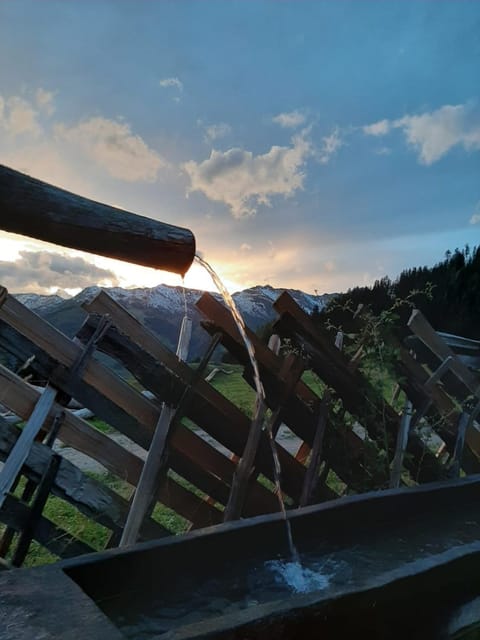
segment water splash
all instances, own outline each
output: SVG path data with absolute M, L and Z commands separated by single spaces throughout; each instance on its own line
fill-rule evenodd
M 299 561 L 295 561 L 288 562 L 278 560 L 265 563 L 266 567 L 275 573 L 277 577 L 295 593 L 306 593 L 327 588 L 330 583 L 330 578 L 327 574 L 304 567 Z
M 228 291 L 220 278 L 211 265 L 198 255 L 195 255 L 195 261 L 204 267 L 209 274 L 231 312 L 247 350 L 253 371 L 256 394 L 256 402 L 253 423 L 263 419 L 263 415 L 265 412 L 265 391 L 262 383 L 253 345 L 246 332 L 246 325 L 231 295 Z M 275 493 L 277 497 L 282 515 L 285 522 L 288 544 L 293 559 L 293 563 L 301 567 L 300 558 L 293 541 L 293 537 L 290 522 L 288 518 L 282 496 L 281 483 L 281 467 L 274 435 L 267 420 L 267 428 L 263 427 L 267 433 L 272 455 L 274 466 L 274 475 Z

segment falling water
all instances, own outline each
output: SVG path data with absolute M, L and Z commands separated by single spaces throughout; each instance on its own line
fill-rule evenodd
M 257 394 L 257 404 L 265 401 L 265 394 L 263 386 L 261 382 L 259 370 L 255 355 L 254 349 L 252 344 L 246 333 L 246 327 L 243 319 L 239 312 L 233 299 L 220 278 L 208 262 L 199 256 L 195 254 L 195 260 L 206 269 L 231 312 L 237 325 L 238 329 L 245 344 L 254 373 L 254 382 Z
M 185 284 L 185 278 L 186 277 L 182 276 L 182 290 L 184 309 L 184 317 L 188 317 L 188 313 L 187 300 Z
M 256 392 L 256 400 L 254 422 L 258 421 L 265 408 L 265 392 L 261 380 L 258 366 L 253 345 L 246 333 L 246 327 L 243 319 L 239 312 L 233 299 L 220 278 L 208 262 L 196 255 L 195 260 L 205 268 L 209 274 L 231 312 L 247 350 L 253 371 L 254 375 L 254 381 Z M 293 541 L 291 527 L 282 497 L 281 482 L 281 467 L 275 440 L 272 430 L 268 427 L 266 429 L 272 453 L 274 464 L 274 477 L 275 491 L 285 523 L 289 548 L 293 561 L 291 564 L 293 569 L 298 575 L 298 580 L 301 581 L 301 567 L 299 555 Z M 296 566 L 299 571 L 295 571 Z

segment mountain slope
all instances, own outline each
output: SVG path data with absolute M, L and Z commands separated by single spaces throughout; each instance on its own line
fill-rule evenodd
M 171 349 L 175 351 L 181 322 L 186 306 L 188 315 L 193 321 L 192 339 L 189 358 L 194 359 L 200 357 L 209 341 L 209 337 L 200 325 L 201 316 L 195 308 L 195 304 L 203 292 L 197 290 L 165 285 L 160 285 L 152 288 L 123 289 L 118 287 L 106 289 L 108 293 L 150 329 L 159 335 L 163 343 Z M 17 294 L 17 299 L 46 319 L 66 334 L 72 336 L 78 331 L 86 315 L 81 306 L 84 302 L 92 300 L 100 291 L 99 287 L 93 286 L 85 289 L 76 296 L 67 300 L 54 296 L 37 296 L 33 294 Z M 273 320 L 276 316 L 272 306 L 283 290 L 265 286 L 257 286 L 232 295 L 236 304 L 247 325 L 253 330 Z M 317 306 L 321 310 L 335 294 L 312 295 L 296 290 L 288 290 L 299 305 L 309 313 Z M 221 299 L 219 295 L 215 294 L 216 299 Z

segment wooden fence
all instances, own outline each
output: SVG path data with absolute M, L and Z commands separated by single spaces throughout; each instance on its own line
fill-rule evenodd
M 104 291 L 84 307 L 89 315 L 74 340 L 69 338 L 21 304 L 2 287 L 0 291 L 0 348 L 29 365 L 48 384 L 43 394 L 9 370 L 0 365 L 0 403 L 26 421 L 23 430 L 0 419 L 0 456 L 6 463 L 0 475 L 1 500 L 0 521 L 5 525 L 0 552 L 18 566 L 24 561 L 33 539 L 59 558 L 88 552 L 94 548 L 50 520 L 44 506 L 52 494 L 105 529 L 105 546 L 118 545 L 144 464 L 133 444 L 148 452 L 164 406 L 169 408 L 164 441 L 157 462 L 155 489 L 140 525 L 139 541 L 167 535 L 170 530 L 156 520 L 154 506 L 159 502 L 186 520 L 189 528 L 203 527 L 234 518 L 278 511 L 280 498 L 287 508 L 338 498 L 341 493 L 385 488 L 398 482 L 425 482 L 480 470 L 480 433 L 476 420 L 479 409 L 479 380 L 432 329 L 418 311 L 411 316 L 410 328 L 437 361 L 433 370 L 404 345 L 398 345 L 398 382 L 410 405 L 402 417 L 360 371 L 359 366 L 336 347 L 329 333 L 299 308 L 288 294 L 282 294 L 274 305 L 278 317 L 274 331 L 294 344 L 302 355 L 276 353 L 247 328 L 256 355 L 265 392 L 265 428 L 257 424 L 258 437 L 252 437 L 251 418 L 205 380 L 213 352 L 219 343 L 243 366 L 245 380 L 253 386 L 249 356 L 229 311 L 213 296 L 205 292 L 196 303 L 212 341 L 198 367 L 190 367 L 162 344 L 160 339 Z M 90 476 L 63 458 L 55 442 L 75 449 L 101 464 L 109 474 L 130 487 L 125 496 L 108 487 L 105 476 Z M 282 483 L 280 495 L 274 488 L 275 472 L 270 439 L 276 437 L 281 425 L 298 438 L 298 450 L 292 454 L 276 441 Z M 103 433 L 65 407 L 72 397 L 113 428 L 110 433 Z M 115 373 L 101 354 L 106 354 L 128 372 L 130 383 Z M 319 379 L 315 388 L 308 386 L 302 373 L 309 368 Z

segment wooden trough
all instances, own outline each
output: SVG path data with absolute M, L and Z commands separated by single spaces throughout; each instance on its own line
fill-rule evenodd
M 290 512 L 289 519 L 303 566 L 313 572 L 317 578 L 305 592 L 295 592 L 282 577 L 282 563 L 290 560 L 283 518 L 277 514 L 229 523 L 171 538 L 90 555 L 38 569 L 5 573 L 0 579 L 0 620 L 11 623 L 8 631 L 0 631 L 0 639 L 32 640 L 32 625 L 42 630 L 42 638 L 117 640 L 124 638 L 170 640 L 230 639 L 353 638 L 432 638 L 451 637 L 463 627 L 480 622 L 478 573 L 480 569 L 480 518 L 478 508 L 480 497 L 480 476 L 454 482 L 365 494 Z

